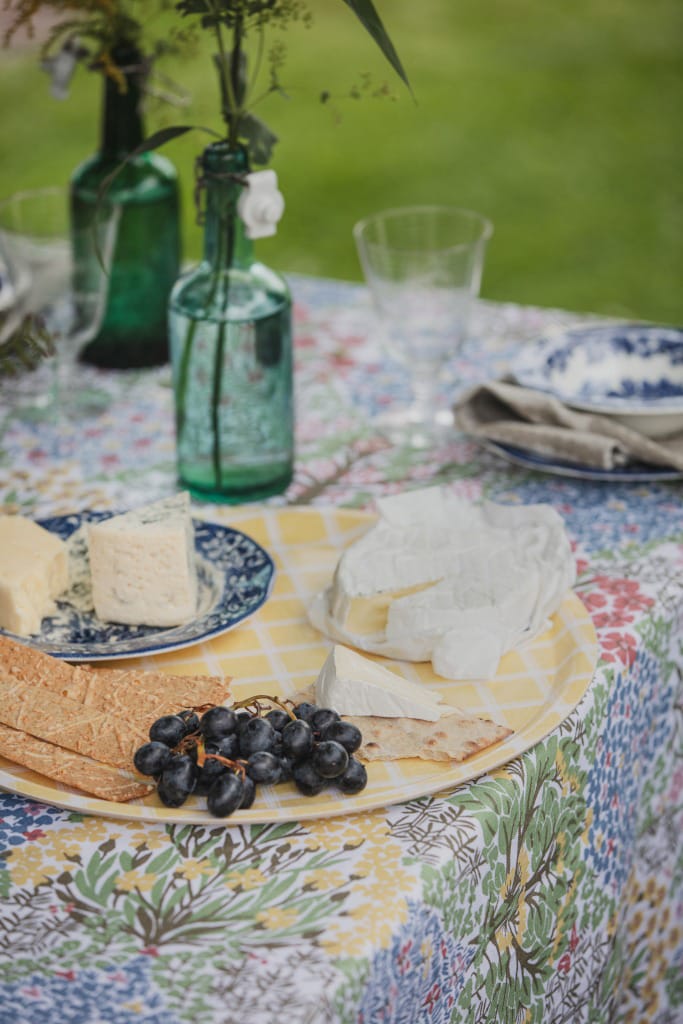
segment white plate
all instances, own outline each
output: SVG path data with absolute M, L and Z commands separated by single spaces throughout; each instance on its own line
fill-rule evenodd
M 585 466 L 575 463 L 553 459 L 531 451 L 496 442 L 487 441 L 483 444 L 488 450 L 512 463 L 529 469 L 561 476 L 600 482 L 622 483 L 627 482 L 635 483 L 679 480 L 683 477 L 683 473 L 675 469 L 635 463 L 631 465 L 612 469 L 603 469 Z
M 275 570 L 271 557 L 256 541 L 235 529 L 194 519 L 195 546 L 198 558 L 199 593 L 197 617 L 188 623 L 169 628 L 104 623 L 91 612 L 81 611 L 66 603 L 58 603 L 57 614 L 43 620 L 41 635 L 16 638 L 44 652 L 72 662 L 91 662 L 150 655 L 179 649 L 229 631 L 253 614 L 267 600 L 272 587 Z M 110 517 L 112 512 L 85 511 L 69 515 L 40 520 L 40 525 L 66 540 L 83 524 Z
M 614 417 L 651 437 L 659 437 L 683 427 L 683 329 L 637 324 L 580 327 L 560 332 L 520 349 L 510 368 L 519 385 L 550 393 L 572 407 Z

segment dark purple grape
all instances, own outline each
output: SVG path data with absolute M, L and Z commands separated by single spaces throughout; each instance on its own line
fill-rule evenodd
M 313 732 L 309 724 L 304 720 L 296 719 L 286 725 L 282 732 L 282 748 L 284 755 L 288 756 L 294 761 L 300 760 L 309 754 L 313 746 Z
M 202 717 L 199 728 L 205 740 L 220 739 L 236 732 L 238 723 L 236 714 L 232 709 L 219 705 L 206 711 Z
M 344 794 L 349 795 L 357 793 L 364 789 L 367 783 L 367 772 L 363 764 L 354 758 L 350 756 L 347 768 L 343 775 L 334 781 L 335 783 Z
M 240 756 L 247 758 L 257 751 L 272 750 L 277 735 L 269 722 L 262 718 L 252 717 L 240 727 L 239 736 Z
M 292 709 L 297 719 L 308 721 L 318 708 L 315 704 L 308 702 L 301 702 Z
M 233 813 L 241 804 L 244 794 L 244 784 L 239 776 L 229 772 L 216 780 L 209 791 L 207 799 L 207 807 L 210 813 L 217 817 L 226 817 Z
M 214 758 L 207 757 L 202 767 L 198 769 L 195 792 L 201 795 L 206 795 L 216 779 L 226 774 L 230 769 Z
M 159 718 L 152 725 L 149 731 L 150 740 L 163 743 L 172 748 L 178 745 L 186 734 L 186 729 L 185 722 L 179 715 L 167 715 Z
M 233 760 L 239 756 L 239 744 L 238 735 L 234 734 L 219 739 L 211 740 L 205 742 L 205 753 L 217 754 L 228 759 Z
M 256 793 L 256 783 L 246 774 L 243 779 L 243 796 L 239 806 L 242 809 L 247 809 L 251 807 L 254 801 Z
M 281 732 L 284 727 L 292 720 L 287 712 L 279 708 L 274 708 L 267 713 L 265 717 L 277 732 Z
M 280 782 L 290 781 L 292 777 L 293 763 L 292 759 L 288 756 L 283 754 L 279 757 L 280 769 Z
M 292 772 L 292 778 L 298 790 L 303 794 L 307 796 L 315 796 L 324 790 L 328 784 L 328 780 L 320 776 L 313 766 L 310 761 L 303 761 L 294 765 Z
M 312 715 L 309 722 L 315 733 L 322 734 L 327 727 L 333 722 L 341 720 L 339 714 L 332 709 L 326 708 L 318 708 Z
M 162 772 L 157 789 L 159 797 L 164 805 L 170 807 L 178 807 L 182 805 L 194 789 L 196 780 L 196 767 L 191 758 L 185 755 L 175 755 L 169 762 Z
M 324 730 L 322 734 L 322 739 L 335 741 L 343 746 L 350 755 L 359 748 L 362 742 L 362 735 L 360 730 L 355 726 L 348 722 L 338 720 L 330 723 Z
M 320 776 L 327 779 L 336 779 L 345 773 L 348 765 L 349 756 L 344 747 L 335 741 L 326 740 L 319 743 L 313 750 L 311 757 L 311 763 Z
M 247 773 L 255 782 L 270 785 L 276 784 L 280 779 L 281 772 L 279 759 L 272 753 L 268 751 L 263 750 L 254 752 L 248 759 L 246 769 Z
M 185 723 L 185 727 L 186 735 L 197 732 L 199 729 L 200 720 L 198 715 L 194 710 L 190 709 L 179 712 L 178 715 Z
M 141 774 L 151 776 L 159 775 L 170 761 L 173 756 L 171 749 L 165 744 L 155 741 L 150 741 L 137 749 L 134 755 L 134 766 Z
M 277 757 L 281 757 L 283 753 L 282 743 L 282 739 L 281 734 L 276 732 L 276 735 L 274 743 L 272 747 L 272 751 Z

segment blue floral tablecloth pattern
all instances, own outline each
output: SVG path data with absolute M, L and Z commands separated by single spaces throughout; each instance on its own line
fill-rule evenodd
M 593 618 L 602 652 L 592 685 L 571 717 L 522 757 L 454 791 L 347 818 L 252 827 L 175 827 L 87 817 L 0 794 L 0 1022 L 84 1024 L 274 1024 L 285 1013 L 293 1024 L 557 1024 L 578 1021 L 677 1024 L 683 1017 L 683 489 L 680 484 L 601 484 L 546 476 L 512 467 L 460 436 L 426 455 L 390 447 L 372 431 L 371 414 L 408 391 L 402 369 L 385 361 L 376 343 L 365 289 L 336 282 L 294 279 L 298 448 L 296 477 L 288 492 L 270 504 L 339 504 L 370 508 L 376 496 L 438 482 L 475 501 L 485 497 L 508 503 L 549 502 L 563 515 L 577 556 L 578 591 Z M 82 429 L 59 435 L 41 424 L 0 415 L 0 511 L 44 516 L 91 508 L 125 508 L 170 493 L 175 487 L 170 374 L 163 370 L 97 377 L 113 394 L 111 410 Z M 452 399 L 461 387 L 502 374 L 513 351 L 552 326 L 579 320 L 566 312 L 480 303 L 470 340 L 443 375 L 443 399 Z

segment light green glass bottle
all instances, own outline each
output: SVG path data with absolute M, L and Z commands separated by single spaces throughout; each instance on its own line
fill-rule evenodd
M 233 503 L 255 500 L 283 491 L 291 481 L 294 455 L 291 300 L 287 285 L 279 275 L 254 259 L 252 242 L 245 235 L 244 226 L 237 213 L 237 203 L 249 169 L 247 151 L 221 142 L 206 147 L 201 162 L 206 198 L 203 260 L 196 269 L 179 279 L 170 296 L 169 317 L 176 418 L 177 465 L 180 482 L 199 499 Z
M 74 173 L 71 182 L 71 215 L 74 232 L 74 245 L 91 245 L 87 259 L 98 260 L 90 233 L 78 230 L 91 224 L 97 204 L 103 202 L 100 193 L 103 182 L 118 168 L 106 196 L 122 208 L 109 286 L 108 300 L 103 322 L 97 335 L 84 349 L 81 358 L 97 367 L 126 368 L 159 365 L 167 361 L 169 352 L 167 314 L 169 294 L 180 270 L 179 192 L 176 172 L 169 160 L 157 153 L 145 153 L 123 162 L 143 140 L 143 127 L 140 109 L 143 59 L 134 46 L 120 46 L 112 55 L 123 72 L 126 84 L 125 91 L 109 76 L 104 76 L 104 88 L 101 145 L 98 153 L 84 162 Z

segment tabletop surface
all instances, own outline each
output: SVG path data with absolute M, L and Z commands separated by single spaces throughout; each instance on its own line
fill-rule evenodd
M 445 792 L 332 818 L 237 825 L 189 825 L 117 820 L 1 793 L 0 1023 L 46 1021 L 56 1005 L 65 1024 L 186 1022 L 272 1024 L 286 1012 L 295 1024 L 473 1022 L 650 1021 L 669 1024 L 681 1019 L 683 955 L 683 507 L 681 483 L 602 483 L 551 476 L 513 466 L 460 435 L 425 453 L 390 447 L 372 428 L 372 413 L 408 391 L 404 372 L 384 359 L 374 340 L 366 290 L 345 283 L 294 278 L 297 458 L 295 479 L 287 492 L 259 507 L 194 506 L 197 516 L 225 523 L 274 522 L 286 509 L 371 509 L 375 497 L 438 483 L 469 501 L 489 499 L 508 504 L 548 502 L 563 516 L 578 564 L 577 593 L 592 619 L 600 649 L 598 665 L 578 704 L 523 754 Z M 42 517 L 92 509 L 124 509 L 173 493 L 176 486 L 170 370 L 93 375 L 113 396 L 108 412 L 59 436 L 42 424 L 0 414 L 0 511 Z M 481 302 L 476 310 L 469 342 L 452 361 L 443 382 L 444 401 L 467 385 L 502 375 L 513 354 L 548 328 L 582 320 L 566 312 Z M 290 597 L 276 588 L 273 600 L 233 634 L 143 662 L 169 671 L 268 674 L 277 645 L 272 618 Z M 309 639 L 287 654 L 287 673 L 312 682 L 325 644 Z

